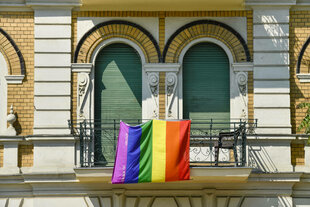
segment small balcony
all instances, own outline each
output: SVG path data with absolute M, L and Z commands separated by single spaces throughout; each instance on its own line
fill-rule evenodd
M 192 120 L 191 126 L 190 145 L 190 168 L 234 167 L 247 167 L 246 156 L 247 134 L 253 132 L 257 125 L 257 120 L 233 120 L 229 122 L 226 121 L 212 120 Z M 79 141 L 79 154 L 80 158 L 79 162 L 80 168 L 110 168 L 114 166 L 114 162 L 119 129 L 119 124 L 120 120 L 79 120 L 75 121 L 69 121 L 69 125 L 74 136 L 78 137 Z M 148 120 L 121 120 L 131 125 L 138 125 Z

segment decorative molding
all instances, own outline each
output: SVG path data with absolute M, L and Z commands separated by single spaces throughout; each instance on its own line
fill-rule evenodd
M 245 62 L 243 63 L 232 63 L 232 67 L 234 72 L 243 72 L 241 71 L 246 72 L 253 71 L 253 69 L 254 67 L 252 62 Z
M 93 66 L 93 64 L 91 63 L 73 63 L 72 62 L 71 67 L 72 72 L 81 72 L 90 73 Z
M 169 72 L 170 73 L 166 73 L 166 87 L 167 105 L 167 115 L 168 117 L 172 117 L 172 113 L 171 108 L 175 95 L 178 82 L 178 80 L 177 73 Z
M 158 118 L 159 116 L 159 115 L 157 111 L 158 109 L 158 105 L 157 100 L 159 92 L 159 73 L 157 72 L 147 72 L 147 76 L 148 88 L 151 94 L 153 100 L 155 104 L 155 109 L 153 111 L 153 117 Z
M 23 78 L 24 80 L 25 75 L 8 75 L 6 76 L 5 77 L 5 78 L 7 82 L 7 84 L 22 84 Z
M 247 92 L 247 82 L 248 78 L 246 73 L 244 72 L 238 72 L 236 75 L 236 80 L 238 84 L 238 86 L 240 93 L 244 96 L 246 96 Z
M 89 73 L 82 72 L 84 73 L 78 73 L 78 114 L 79 118 L 85 119 L 84 113 L 83 110 L 85 103 L 85 98 L 88 91 L 90 82 Z
M 297 77 L 301 83 L 306 83 L 310 82 L 310 73 L 303 73 L 301 74 L 296 74 Z

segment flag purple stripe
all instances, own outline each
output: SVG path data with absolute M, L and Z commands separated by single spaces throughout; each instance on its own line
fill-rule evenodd
M 140 141 L 142 133 L 142 130 L 140 126 L 136 126 L 132 127 L 129 127 L 128 137 L 129 137 L 128 143 L 127 154 L 127 161 L 126 170 L 125 183 L 138 183 L 139 172 L 140 152 Z
M 115 184 L 120 183 L 124 183 L 125 180 L 127 160 L 127 152 L 128 144 L 129 126 L 124 123 L 125 122 L 120 122 L 119 138 L 117 146 L 117 150 L 116 154 L 115 163 L 113 171 L 112 183 Z

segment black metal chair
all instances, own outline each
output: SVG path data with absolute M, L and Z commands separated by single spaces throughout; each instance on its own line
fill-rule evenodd
M 241 132 L 241 127 L 236 130 L 232 132 L 220 132 L 218 142 L 216 142 L 214 146 L 215 148 L 215 165 L 218 166 L 219 160 L 219 154 L 220 148 L 223 149 L 232 149 L 234 154 L 235 166 L 238 166 L 238 161 L 237 146 L 238 138 Z

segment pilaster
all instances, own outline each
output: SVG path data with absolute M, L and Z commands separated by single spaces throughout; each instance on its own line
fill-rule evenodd
M 256 132 L 259 133 L 291 133 L 290 106 L 290 94 L 289 71 L 289 7 L 287 6 L 276 7 L 264 6 L 253 6 L 253 22 L 254 56 L 253 60 L 254 66 L 254 116 L 258 121 L 259 126 Z
M 71 8 L 37 7 L 39 8 L 34 8 L 35 20 L 35 62 L 34 60 L 35 68 L 34 101 L 34 134 L 69 134 L 67 122 L 70 118 L 70 114 L 71 104 L 70 100 L 71 92 L 71 14 Z

